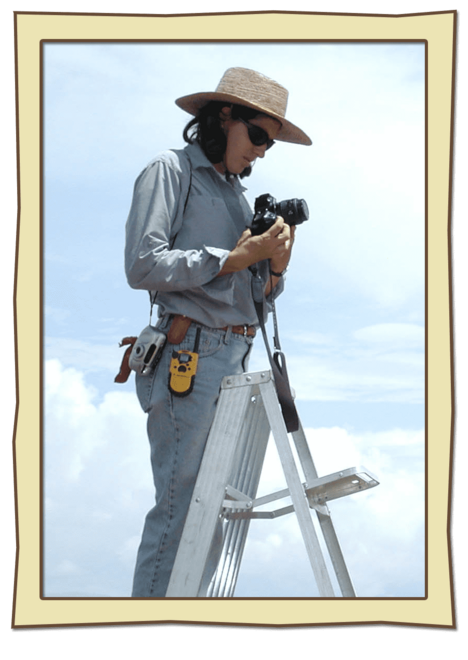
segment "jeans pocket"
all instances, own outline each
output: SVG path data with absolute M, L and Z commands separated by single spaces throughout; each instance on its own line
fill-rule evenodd
M 135 376 L 136 392 L 142 410 L 146 413 L 149 411 L 150 407 L 152 393 L 155 380 L 160 362 L 151 373 L 147 375 L 141 375 L 137 373 Z
M 218 331 L 213 331 L 209 329 L 202 329 L 200 336 L 199 343 L 197 352 L 200 360 L 201 359 L 209 357 L 220 351 L 225 345 L 223 340 L 224 334 Z M 191 327 L 184 340 L 180 345 L 172 347 L 176 350 L 184 350 L 193 351 L 195 346 L 195 340 L 197 328 L 195 327 Z

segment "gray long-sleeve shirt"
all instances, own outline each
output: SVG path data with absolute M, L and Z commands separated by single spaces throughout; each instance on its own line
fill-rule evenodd
M 135 184 L 132 204 L 126 226 L 125 268 L 128 282 L 132 288 L 158 292 L 157 301 L 160 316 L 168 314 L 183 314 L 203 324 L 213 328 L 240 324 L 259 325 L 251 294 L 251 272 L 247 269 L 224 276 L 217 276 L 245 228 L 251 224 L 253 212 L 244 194 L 245 189 L 236 176 L 226 181 L 208 160 L 198 144 L 194 143 L 181 150 L 165 151 L 152 161 L 139 176 Z M 264 281 L 268 279 L 268 263 L 263 261 L 257 266 Z M 283 289 L 282 279 L 271 295 L 276 298 Z

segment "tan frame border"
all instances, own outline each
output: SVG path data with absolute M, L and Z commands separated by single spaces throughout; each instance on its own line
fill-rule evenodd
M 288 12 L 257 12 L 228 14 L 162 15 L 75 14 L 15 12 L 18 181 L 18 218 L 15 293 L 17 404 L 14 439 L 17 552 L 12 624 L 13 628 L 179 622 L 268 626 L 305 626 L 343 624 L 383 623 L 454 628 L 455 620 L 450 535 L 450 522 L 454 403 L 452 327 L 451 248 L 450 243 L 456 11 L 401 16 Z M 42 415 L 41 282 L 42 253 L 41 230 L 41 133 L 40 129 L 41 83 L 40 54 L 42 41 L 158 41 L 153 35 L 165 34 L 164 41 L 194 41 L 213 41 L 212 34 L 217 34 L 220 41 L 259 41 L 258 34 L 262 34 L 267 21 L 268 41 L 425 41 L 427 45 L 426 274 L 426 388 L 427 496 L 426 599 L 262 599 L 260 608 L 257 599 L 168 599 L 147 601 L 134 599 L 41 599 L 40 549 L 41 545 L 41 419 Z M 29 338 L 39 338 L 35 346 Z M 32 290 L 31 281 L 38 283 Z

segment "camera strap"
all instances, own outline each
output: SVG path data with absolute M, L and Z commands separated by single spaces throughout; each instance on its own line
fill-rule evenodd
M 193 171 L 191 162 L 189 157 L 187 160 L 189 171 L 189 178 L 188 187 L 186 192 L 185 201 L 181 218 L 179 222 L 180 226 L 175 225 L 172 229 L 173 234 L 169 246 L 169 250 L 173 250 L 172 249 L 174 245 L 181 226 L 188 202 L 191 190 L 192 185 Z M 150 303 L 150 312 L 149 323 L 151 326 L 152 318 L 153 308 L 156 302 L 158 291 L 149 291 Z
M 285 356 L 280 349 L 276 311 L 274 300 L 272 304 L 275 332 L 274 336 L 275 352 L 272 356 L 265 327 L 265 307 L 266 303 L 264 291 L 264 284 L 263 280 L 258 273 L 257 267 L 249 267 L 253 275 L 252 282 L 252 293 L 253 299 L 268 356 L 272 370 L 276 389 L 286 428 L 288 432 L 294 432 L 298 430 L 299 426 L 299 419 L 292 395 L 287 372 Z

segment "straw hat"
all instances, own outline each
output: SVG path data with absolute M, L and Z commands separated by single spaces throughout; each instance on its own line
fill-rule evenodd
M 288 91 L 277 82 L 253 70 L 238 67 L 227 69 L 217 87 L 215 92 L 203 92 L 178 98 L 175 102 L 180 108 L 193 115 L 197 115 L 200 109 L 210 101 L 221 101 L 242 105 L 256 109 L 280 121 L 282 126 L 275 139 L 292 143 L 308 145 L 312 144 L 310 138 L 299 128 L 285 119 L 288 96 Z

